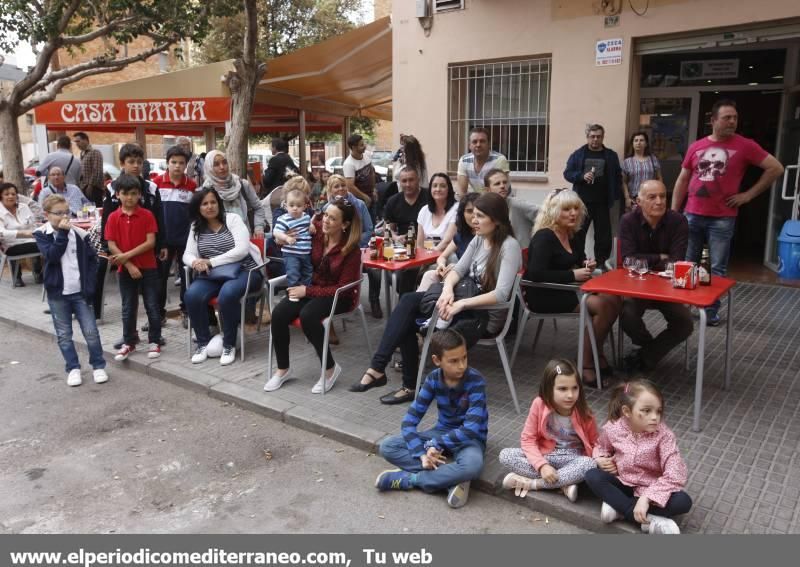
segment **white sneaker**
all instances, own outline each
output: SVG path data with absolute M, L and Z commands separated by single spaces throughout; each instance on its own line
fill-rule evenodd
M 109 378 L 105 370 L 101 368 L 99 369 L 93 369 L 93 378 L 95 383 L 100 384 L 107 382 Z
M 193 355 L 192 354 L 191 360 L 192 364 L 197 364 L 202 363 L 206 361 L 208 357 L 207 346 L 198 347 Z
M 570 485 L 562 487 L 561 490 L 568 499 L 572 502 L 576 502 L 578 494 L 578 489 L 577 485 L 573 484 L 574 485 Z
M 79 368 L 70 371 L 67 378 L 67 384 L 72 387 L 79 386 L 82 384 L 81 372 Z
M 264 387 L 265 391 L 269 392 L 278 390 L 285 382 L 293 378 L 291 374 L 291 369 L 287 369 L 287 372 L 283 376 L 279 376 L 276 371 L 266 383 Z
M 622 518 L 615 509 L 603 501 L 601 508 L 600 518 L 603 523 L 611 523 L 616 520 Z
M 647 524 L 642 524 L 642 530 L 652 535 L 677 535 L 681 533 L 679 527 L 672 519 L 648 513 L 647 518 L 650 522 Z
M 325 393 L 331 390 L 339 376 L 342 370 L 338 363 L 336 363 L 333 372 L 330 378 L 325 379 Z M 312 393 L 317 394 L 322 394 L 322 378 L 312 387 Z
M 155 359 L 160 357 L 161 353 L 161 346 L 157 343 L 150 343 L 148 347 L 148 351 L 147 355 L 149 359 Z
M 228 348 L 223 348 L 222 354 L 220 358 L 220 365 L 224 366 L 232 364 L 235 360 L 236 356 L 236 351 L 235 347 L 230 347 Z

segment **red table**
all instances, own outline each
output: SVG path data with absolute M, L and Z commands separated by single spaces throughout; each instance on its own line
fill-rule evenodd
M 629 277 L 624 269 L 616 269 L 589 280 L 580 287 L 583 292 L 580 305 L 580 329 L 585 328 L 586 302 L 590 293 L 603 293 L 626 297 L 692 305 L 698 308 L 700 319 L 699 328 L 693 427 L 693 431 L 699 431 L 702 396 L 706 323 L 705 307 L 710 306 L 724 295 L 728 295 L 726 330 L 726 347 L 724 389 L 730 385 L 732 325 L 732 308 L 733 298 L 732 289 L 737 282 L 731 279 L 714 275 L 710 286 L 699 286 L 693 290 L 672 288 L 671 280 L 654 274 L 647 273 L 644 280 Z M 579 334 L 578 357 L 578 367 L 583 368 L 583 332 Z
M 380 259 L 370 259 L 370 253 L 371 251 L 367 249 L 362 252 L 363 267 L 379 269 L 383 271 L 387 318 L 392 311 L 391 304 L 391 295 L 392 275 L 399 271 L 425 266 L 434 263 L 440 255 L 440 251 L 432 250 L 417 249 L 415 258 L 402 261 Z

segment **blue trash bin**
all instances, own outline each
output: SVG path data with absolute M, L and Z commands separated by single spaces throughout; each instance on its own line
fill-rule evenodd
M 800 279 L 800 221 L 796 220 L 794 221 L 790 220 L 785 222 L 778 238 L 778 256 L 779 264 L 778 277 L 785 279 Z

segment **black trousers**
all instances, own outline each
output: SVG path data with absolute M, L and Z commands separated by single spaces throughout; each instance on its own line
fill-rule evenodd
M 96 319 L 102 318 L 103 304 L 103 293 L 106 273 L 108 269 L 108 262 L 105 258 L 98 256 L 94 302 L 94 311 Z
M 602 266 L 610 256 L 612 247 L 612 232 L 609 206 L 607 202 L 593 203 L 585 203 L 587 210 L 587 215 L 583 223 L 582 228 L 585 234 L 593 222 L 594 226 L 594 257 L 599 267 Z
M 283 369 L 289 368 L 290 323 L 299 317 L 302 329 L 309 341 L 314 347 L 321 362 L 322 359 L 324 336 L 324 328 L 321 321 L 329 315 L 334 297 L 301 298 L 297 303 L 285 298 L 275 307 L 271 315 L 271 329 L 278 368 Z M 346 299 L 338 302 L 336 313 L 343 313 L 349 309 L 350 303 Z M 328 348 L 326 369 L 334 368 L 335 363 L 332 354 Z
M 168 284 L 170 280 L 169 273 L 173 262 L 177 257 L 178 261 L 177 271 L 180 278 L 180 308 L 182 312 L 186 312 L 184 301 L 186 289 L 185 272 L 182 259 L 185 247 L 167 246 L 168 256 L 166 260 L 158 262 L 159 275 L 161 279 L 159 300 L 160 304 L 160 309 L 163 317 L 166 311 L 167 294 Z

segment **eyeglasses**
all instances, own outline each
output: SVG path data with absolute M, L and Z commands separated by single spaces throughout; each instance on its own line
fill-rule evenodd
M 52 215 L 61 217 L 65 217 L 70 215 L 70 211 L 68 210 L 66 211 L 46 211 L 47 213 Z

